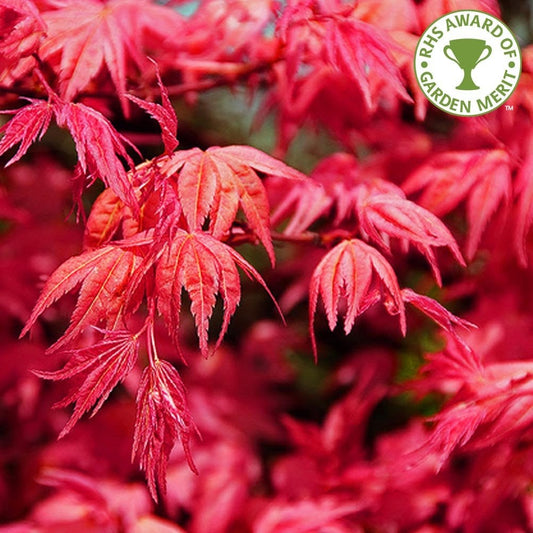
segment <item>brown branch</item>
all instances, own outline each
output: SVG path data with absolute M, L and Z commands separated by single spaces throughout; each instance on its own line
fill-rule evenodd
M 333 246 L 343 240 L 351 239 L 355 237 L 356 232 L 339 229 L 335 229 L 323 233 L 308 231 L 295 235 L 289 235 L 277 232 L 271 232 L 272 241 L 300 244 L 310 244 L 315 246 L 328 248 Z M 253 231 L 243 226 L 233 227 L 225 242 L 228 244 L 236 246 L 243 244 L 258 244 L 259 240 Z

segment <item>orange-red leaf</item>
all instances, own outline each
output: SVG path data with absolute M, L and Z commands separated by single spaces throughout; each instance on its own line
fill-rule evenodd
M 178 437 L 184 449 L 185 455 L 192 470 L 197 472 L 192 460 L 189 448 L 189 441 L 192 434 L 197 431 L 186 404 L 185 391 L 181 378 L 175 368 L 167 362 L 162 360 L 158 360 L 144 370 L 137 396 L 137 412 L 133 448 L 133 457 L 138 456 L 141 467 L 146 474 L 151 495 L 157 501 L 157 486 L 164 495 L 166 486 L 166 467 L 169 455 Z
M 143 51 L 145 34 L 149 31 L 157 31 L 158 26 L 162 26 L 167 30 L 172 24 L 177 32 L 182 24 L 182 19 L 178 13 L 170 9 L 154 5 L 144 0 L 113 0 L 103 3 L 96 0 L 74 0 L 55 10 L 50 10 L 44 13 L 43 17 L 47 26 L 47 37 L 41 45 L 39 52 L 41 58 L 53 64 L 57 71 L 61 85 L 61 95 L 68 101 L 73 100 L 105 67 L 115 86 L 123 107 L 126 111 L 127 101 L 125 97 L 128 70 L 128 66 L 136 66 L 140 72 L 147 62 Z
M 466 248 L 466 255 L 470 260 L 474 256 L 483 232 L 488 222 L 502 202 L 506 204 L 511 192 L 511 161 L 508 153 L 502 149 L 482 150 L 444 152 L 431 158 L 410 175 L 403 187 L 408 194 L 421 192 L 418 203 L 440 217 L 455 209 L 462 201 L 467 200 L 467 216 L 469 224 L 469 232 Z
M 290 179 L 303 179 L 303 175 L 279 161 L 251 147 L 241 146 L 213 147 L 204 152 L 196 148 L 189 150 L 175 153 L 164 167 L 163 172 L 168 175 L 178 173 L 178 195 L 190 231 L 197 231 L 202 229 L 205 222 L 209 216 L 209 228 L 214 237 L 220 238 L 229 230 L 234 221 L 240 206 L 251 228 L 255 232 L 267 250 L 272 263 L 274 262 L 274 253 L 270 235 L 269 206 L 265 188 L 256 171 L 269 175 Z
M 123 318 L 126 304 L 124 294 L 135 271 L 142 261 L 142 251 L 140 247 L 130 249 L 108 245 L 100 249 L 89 251 L 65 261 L 48 279 L 33 311 L 21 335 L 25 334 L 32 326 L 40 315 L 59 298 L 81 284 L 77 304 L 71 318 L 71 322 L 65 333 L 50 349 L 59 349 L 74 339 L 89 326 L 104 323 L 106 328 L 114 330 Z
M 0 3 L 0 75 L 5 74 L 1 71 L 10 69 L 17 66 L 22 58 L 29 55 L 36 50 L 43 35 L 45 29 L 45 25 L 35 4 L 29 0 L 3 0 Z M 1 82 L 5 83 L 4 78 Z
M 16 112 L 14 117 L 6 124 L 0 130 L 5 134 L 0 142 L 0 155 L 4 153 L 9 149 L 19 143 L 21 143 L 16 153 L 7 164 L 7 166 L 19 160 L 27 151 L 30 145 L 37 139 L 41 139 L 48 128 L 52 115 L 52 108 L 49 102 L 33 99 L 29 99 L 30 105 L 25 106 Z
M 161 94 L 162 105 L 140 99 L 132 95 L 125 95 L 132 101 L 151 115 L 159 123 L 162 133 L 162 137 L 166 153 L 170 154 L 175 150 L 179 143 L 176 138 L 178 122 L 175 112 L 170 101 L 167 89 L 163 84 L 157 69 L 157 79 Z
M 87 221 L 84 234 L 84 248 L 87 250 L 95 249 L 109 242 L 119 227 L 122 218 L 124 206 L 122 202 L 112 189 L 105 189 L 99 196 L 94 203 Z
M 427 258 L 432 268 L 438 283 L 441 283 L 440 273 L 433 252 L 432 247 L 448 247 L 459 263 L 464 265 L 464 261 L 454 238 L 444 224 L 432 213 L 416 204 L 396 194 L 360 194 L 357 204 L 357 211 L 362 231 L 367 234 L 369 238 L 384 248 L 389 250 L 389 238 L 397 238 L 415 244 Z
M 375 249 L 367 244 L 357 239 L 343 241 L 327 253 L 322 259 L 314 271 L 310 286 L 310 300 L 309 309 L 313 349 L 316 355 L 316 342 L 313 324 L 319 297 L 323 300 L 329 326 L 331 330 L 335 328 L 339 311 L 340 298 L 345 298 L 346 304 L 346 309 L 344 313 L 344 330 L 347 335 L 353 327 L 356 318 L 366 310 L 369 306 L 374 304 L 376 299 L 373 289 L 379 289 L 388 312 L 392 314 L 399 314 L 402 332 L 405 333 L 405 310 L 399 286 L 393 269 L 383 256 Z
M 236 264 L 249 274 L 266 288 L 265 284 L 257 271 L 231 248 L 208 234 L 200 232 L 187 233 L 183 230 L 178 230 L 171 244 L 167 246 L 158 263 L 156 273 L 156 290 L 158 297 L 158 309 L 163 316 L 170 331 L 175 337 L 179 324 L 182 296 L 182 289 L 186 290 L 191 300 L 191 311 L 195 319 L 201 350 L 204 355 L 209 354 L 208 343 L 209 323 L 218 294 L 224 303 L 223 323 L 214 350 L 218 347 L 227 329 L 231 317 L 237 308 L 241 295 L 239 275 Z
M 133 165 L 124 145 L 129 142 L 118 133 L 109 121 L 99 112 L 83 104 L 57 103 L 55 109 L 57 124 L 69 130 L 75 142 L 79 165 L 84 173 L 99 179 L 112 188 L 122 201 L 131 206 L 137 206 L 137 201 L 131 182 L 120 158 L 124 160 L 129 166 Z
M 115 386 L 124 380 L 131 370 L 137 358 L 139 341 L 137 336 L 126 330 L 117 330 L 115 331 L 108 331 L 103 339 L 95 344 L 86 348 L 70 351 L 70 358 L 61 370 L 54 372 L 35 371 L 37 375 L 45 379 L 58 380 L 67 379 L 80 374 L 84 375 L 83 383 L 75 391 L 60 402 L 55 406 L 62 407 L 75 402 L 75 407 L 71 417 L 61 432 L 59 438 L 65 436 L 74 426 L 82 416 L 92 408 L 92 417 L 99 410 Z
M 395 46 L 378 27 L 357 20 L 349 19 L 347 20 L 331 20 L 326 24 L 325 41 L 325 49 L 327 60 L 337 69 L 359 86 L 368 109 L 375 110 L 377 103 L 372 88 L 372 83 L 383 83 L 384 79 L 393 91 L 406 101 L 412 101 L 405 89 L 399 69 L 390 53 L 391 47 Z

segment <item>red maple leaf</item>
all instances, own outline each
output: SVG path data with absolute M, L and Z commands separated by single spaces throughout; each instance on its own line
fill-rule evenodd
M 84 239 L 84 250 L 92 250 L 98 248 L 108 243 L 112 238 L 119 227 L 123 217 L 124 204 L 112 189 L 105 189 L 94 202 L 85 226 Z
M 211 147 L 204 152 L 197 148 L 175 152 L 163 166 L 162 171 L 167 177 L 177 172 L 177 187 L 179 200 L 190 231 L 200 231 L 209 216 L 209 231 L 216 238 L 220 238 L 231 228 L 240 206 L 249 224 L 266 249 L 273 264 L 275 259 L 270 233 L 269 206 L 265 188 L 256 171 L 269 175 L 290 179 L 306 179 L 303 175 L 279 161 L 254 148 L 246 146 Z
M 139 457 L 140 465 L 146 474 L 151 495 L 157 501 L 157 486 L 164 494 L 166 489 L 166 467 L 169 455 L 178 437 L 184 449 L 187 460 L 191 469 L 197 473 L 189 449 L 189 441 L 192 434 L 197 432 L 188 409 L 185 398 L 185 390 L 179 374 L 173 366 L 164 360 L 158 360 L 144 370 L 137 396 L 138 409 L 135 424 L 135 431 L 132 458 Z
M 333 69 L 342 75 L 360 91 L 367 110 L 375 111 L 378 104 L 378 96 L 385 86 L 393 93 L 406 101 L 412 101 L 404 88 L 402 76 L 391 52 L 397 46 L 389 36 L 378 27 L 359 20 L 353 6 L 339 2 L 314 2 L 310 0 L 294 0 L 289 2 L 278 21 L 278 32 L 286 47 L 285 54 L 289 84 L 288 94 L 296 94 L 295 85 L 302 77 L 302 70 L 315 74 L 306 76 L 314 87 L 313 92 L 319 93 L 321 83 L 327 82 L 328 78 L 317 74 L 325 70 Z M 304 98 L 309 101 L 309 94 Z
M 328 62 L 354 82 L 360 88 L 367 108 L 373 111 L 377 106 L 377 101 L 375 97 L 378 88 L 386 79 L 387 87 L 403 99 L 410 102 L 412 98 L 406 92 L 400 71 L 390 53 L 391 48 L 397 46 L 389 38 L 373 25 L 352 19 L 346 20 L 331 20 L 327 23 L 324 37 L 326 58 Z
M 45 25 L 37 8 L 33 2 L 29 0 L 0 0 L 0 74 L 5 75 L 2 71 L 17 66 L 21 58 L 28 56 L 38 48 L 40 38 L 44 35 Z
M 99 178 L 116 192 L 123 201 L 132 206 L 136 206 L 137 202 L 130 179 L 119 156 L 131 167 L 133 164 L 123 143 L 126 143 L 133 147 L 125 138 L 117 132 L 109 121 L 99 112 L 83 104 L 61 103 L 56 104 L 55 111 L 58 125 L 69 130 L 75 142 L 78 156 L 78 163 L 84 175 L 88 175 L 94 179 Z
M 346 309 L 344 317 L 344 330 L 347 335 L 353 327 L 356 318 L 382 298 L 390 314 L 399 314 L 401 329 L 405 334 L 405 311 L 400 289 L 396 276 L 390 264 L 376 249 L 358 239 L 344 240 L 326 254 L 315 269 L 311 280 L 309 310 L 311 329 L 311 338 L 315 356 L 317 351 L 313 324 L 319 296 L 323 301 L 330 330 L 335 329 L 341 297 L 346 298 Z
M 461 338 L 456 332 L 456 327 L 467 329 L 476 328 L 475 324 L 463 319 L 459 318 L 449 311 L 435 300 L 426 296 L 417 293 L 411 289 L 406 288 L 401 291 L 404 302 L 411 304 L 428 316 L 444 330 L 448 332 L 453 336 L 455 340 L 462 344 L 463 348 L 469 352 L 469 349 Z
M 362 231 L 372 240 L 385 249 L 389 251 L 389 238 L 397 238 L 408 243 L 413 243 L 427 258 L 433 270 L 437 283 L 441 284 L 440 274 L 433 251 L 433 247 L 448 247 L 459 263 L 463 265 L 465 264 L 454 237 L 446 227 L 437 217 L 427 210 L 397 194 L 386 194 L 374 193 L 365 187 L 359 190 L 357 196 L 357 212 Z
M 25 335 L 44 311 L 63 295 L 81 284 L 76 307 L 72 315 L 70 324 L 64 334 L 49 350 L 57 350 L 76 339 L 87 327 L 104 323 L 106 329 L 113 330 L 121 325 L 127 309 L 131 310 L 131 302 L 126 301 L 125 294 L 134 272 L 142 262 L 142 248 L 134 246 L 130 248 L 110 245 L 83 253 L 67 260 L 54 271 L 48 279 L 36 304 L 21 334 Z
M 162 105 L 157 104 L 143 100 L 132 95 L 128 94 L 127 98 L 149 113 L 159 124 L 161 128 L 163 141 L 166 153 L 170 154 L 175 150 L 179 143 L 176 138 L 178 122 L 175 112 L 170 101 L 167 89 L 163 84 L 156 63 L 156 69 L 158 84 L 161 93 Z
M 432 157 L 412 173 L 403 185 L 403 189 L 409 194 L 421 192 L 417 203 L 439 216 L 447 214 L 465 200 L 467 201 L 467 217 L 469 224 L 469 234 L 466 246 L 466 257 L 472 259 L 478 247 L 483 231 L 501 203 L 507 204 L 511 193 L 511 161 L 508 153 L 502 149 L 443 152 Z
M 33 371 L 40 377 L 52 380 L 61 380 L 70 378 L 81 374 L 84 378 L 83 383 L 64 399 L 57 403 L 55 407 L 63 407 L 75 402 L 73 414 L 61 432 L 59 438 L 65 436 L 74 426 L 83 415 L 93 407 L 91 417 L 98 412 L 115 386 L 124 380 L 131 370 L 137 358 L 139 345 L 138 336 L 126 330 L 116 330 L 114 331 L 106 331 L 103 339 L 88 347 L 67 352 L 70 357 L 63 369 L 53 372 Z
M 528 261 L 527 245 L 527 237 L 533 223 L 533 181 L 531 178 L 533 171 L 533 135 L 530 135 L 527 145 L 528 150 L 521 166 L 517 174 L 514 194 L 517 199 L 517 205 L 515 215 L 515 227 L 514 246 L 519 259 L 522 266 L 526 266 Z
M 136 149 L 127 139 L 118 133 L 110 122 L 100 113 L 94 109 L 83 104 L 65 103 L 48 87 L 50 98 L 48 102 L 32 99 L 30 104 L 16 111 L 8 111 L 15 115 L 2 129 L 4 136 L 0 142 L 0 155 L 20 142 L 19 148 L 8 164 L 14 163 L 23 156 L 34 141 L 43 136 L 49 126 L 52 115 L 55 115 L 57 124 L 68 129 L 73 137 L 77 151 L 79 168 L 82 174 L 93 180 L 98 178 L 111 187 L 124 202 L 135 208 L 137 200 L 133 191 L 133 186 L 124 168 L 123 161 L 131 167 L 133 163 L 126 150 L 125 143 Z
M 500 9 L 497 0 L 427 0 L 418 6 L 420 16 L 423 27 L 427 27 L 440 17 L 447 13 L 459 10 L 475 10 L 488 13 L 500 19 Z
M 0 155 L 19 143 L 19 147 L 16 153 L 8 162 L 5 166 L 10 165 L 19 160 L 27 151 L 30 145 L 37 139 L 41 139 L 48 128 L 53 114 L 53 109 L 51 104 L 43 100 L 32 99 L 28 99 L 29 104 L 16 111 L 1 111 L 4 113 L 13 113 L 16 115 L 0 129 L 4 135 L 0 142 Z
M 156 291 L 158 299 L 158 307 L 166 322 L 170 332 L 176 340 L 180 317 L 182 288 L 187 291 L 191 300 L 191 311 L 195 319 L 201 350 L 204 355 L 208 355 L 208 333 L 209 323 L 218 293 L 224 302 L 223 322 L 214 350 L 218 347 L 240 300 L 240 281 L 236 264 L 257 281 L 268 291 L 264 282 L 258 272 L 246 261 L 230 247 L 208 234 L 200 232 L 187 233 L 183 230 L 177 230 L 176 236 L 170 244 L 166 246 L 157 265 L 156 276 Z
M 40 46 L 39 53 L 41 59 L 50 62 L 57 71 L 61 88 L 61 95 L 68 101 L 72 101 L 79 92 L 83 91 L 105 66 L 117 90 L 123 109 L 127 111 L 126 89 L 128 66 L 135 66 L 138 72 L 142 72 L 147 63 L 144 47 L 145 36 L 151 32 L 156 32 L 159 25 L 163 28 L 161 40 L 172 35 L 168 31 L 172 27 L 179 32 L 184 20 L 177 12 L 142 0 L 113 0 L 106 2 L 94 0 L 74 0 L 54 10 L 47 11 L 42 15 L 47 27 L 47 37 Z

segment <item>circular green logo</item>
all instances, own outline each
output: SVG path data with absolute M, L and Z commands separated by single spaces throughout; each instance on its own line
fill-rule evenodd
M 519 81 L 521 70 L 521 54 L 518 42 L 508 27 L 498 19 L 484 12 L 472 10 L 461 10 L 447 14 L 433 22 L 420 37 L 414 56 L 414 68 L 418 83 L 425 96 L 437 107 L 450 114 L 460 116 L 476 116 L 486 114 L 501 106 L 511 95 Z

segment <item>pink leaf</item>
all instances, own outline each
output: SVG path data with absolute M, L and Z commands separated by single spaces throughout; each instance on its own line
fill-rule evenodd
M 54 106 L 58 125 L 67 128 L 75 141 L 79 164 L 83 172 L 101 180 L 115 191 L 121 200 L 132 207 L 137 206 L 137 200 L 129 177 L 124 168 L 121 157 L 129 166 L 133 165 L 124 145 L 127 140 L 117 132 L 109 121 L 99 112 L 82 104 L 65 103 L 59 102 Z
M 157 501 L 157 486 L 164 495 L 166 488 L 166 467 L 170 453 L 177 439 L 181 441 L 186 457 L 192 470 L 197 473 L 189 449 L 189 442 L 192 434 L 197 432 L 186 404 L 184 386 L 178 373 L 172 365 L 162 360 L 157 360 L 154 365 L 146 368 L 143 373 L 137 396 L 138 405 L 133 446 L 133 457 L 138 457 L 141 467 L 146 474 L 151 495 Z
M 379 287 L 386 307 L 390 314 L 400 314 L 401 331 L 405 333 L 405 313 L 400 291 L 396 277 L 390 265 L 380 253 L 372 247 L 357 239 L 343 241 L 327 253 L 316 268 L 311 279 L 309 311 L 311 338 L 314 352 L 316 356 L 316 342 L 313 325 L 319 295 L 323 300 L 330 329 L 333 330 L 336 325 L 340 298 L 346 297 L 346 309 L 344 319 L 344 329 L 347 335 L 353 327 L 356 318 L 370 306 L 366 301 L 372 294 L 372 287 Z M 376 303 L 372 296 L 371 302 Z
M 138 350 L 138 335 L 132 335 L 130 331 L 120 330 L 107 331 L 103 339 L 92 346 L 70 351 L 71 358 L 67 362 L 64 368 L 55 372 L 34 371 L 37 375 L 45 379 L 58 380 L 67 379 L 80 374 L 84 374 L 84 382 L 75 391 L 56 405 L 62 407 L 75 402 L 75 407 L 72 415 L 60 434 L 59 438 L 65 436 L 74 426 L 83 415 L 92 408 L 92 416 L 97 413 L 115 386 L 124 380 L 131 370 L 137 358 Z
M 165 148 L 165 153 L 170 154 L 175 150 L 179 143 L 176 138 L 177 133 L 178 121 L 174 110 L 170 101 L 167 89 L 163 84 L 157 68 L 157 76 L 158 84 L 161 93 L 162 105 L 157 104 L 143 100 L 132 95 L 126 95 L 126 97 L 138 105 L 152 116 L 159 124 L 161 128 L 163 141 Z
M 0 155 L 4 153 L 12 147 L 19 143 L 21 143 L 16 153 L 9 161 L 6 165 L 7 166 L 19 160 L 27 151 L 29 147 L 36 139 L 40 140 L 48 128 L 52 115 L 52 107 L 49 102 L 29 98 L 30 104 L 14 112 L 15 116 L 6 124 L 0 130 L 5 134 L 0 142 Z

